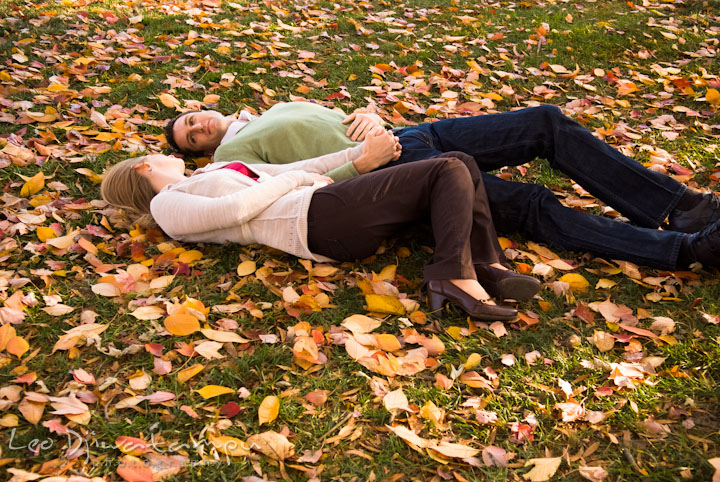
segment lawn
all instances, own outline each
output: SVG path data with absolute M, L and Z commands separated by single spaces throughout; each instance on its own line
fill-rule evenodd
M 166 119 L 191 108 L 262 112 L 277 102 L 311 101 L 346 112 L 371 107 L 392 127 L 552 103 L 629 157 L 697 189 L 717 192 L 720 179 L 720 75 L 717 58 L 720 41 L 720 4 L 714 0 L 435 1 L 173 1 L 7 0 L 0 3 L 0 163 L 2 185 L 0 233 L 0 465 L 10 481 L 179 481 L 338 480 L 343 481 L 460 480 L 720 480 L 720 272 L 710 266 L 670 272 L 543 246 L 513 233 L 501 233 L 501 243 L 516 270 L 541 278 L 544 287 L 534 299 L 516 304 L 520 314 L 512 323 L 480 323 L 451 308 L 440 316 L 430 312 L 421 291 L 423 265 L 432 251 L 432 236 L 422 226 L 386 243 L 371 258 L 348 264 L 315 264 L 260 246 L 183 245 L 154 230 L 121 229 L 117 214 L 99 198 L 99 181 L 106 168 L 127 157 L 168 151 L 162 128 Z M 624 220 L 541 159 L 494 173 L 504 178 L 547 185 L 570 207 Z M 189 170 L 209 159 L 186 159 Z

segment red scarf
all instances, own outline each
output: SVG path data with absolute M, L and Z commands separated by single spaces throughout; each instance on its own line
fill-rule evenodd
M 258 175 L 247 167 L 247 166 L 240 162 L 233 162 L 225 166 L 222 168 L 231 169 L 241 173 L 247 176 L 256 181 L 260 178 Z

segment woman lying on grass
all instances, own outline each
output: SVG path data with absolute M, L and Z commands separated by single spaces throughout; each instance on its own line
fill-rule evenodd
M 183 159 L 161 155 L 153 155 L 125 160 L 109 169 L 102 182 L 101 191 L 104 200 L 125 211 L 130 223 L 148 227 L 157 225 L 169 236 L 182 241 L 224 243 L 229 241 L 244 244 L 261 243 L 300 257 L 317 261 L 350 261 L 371 256 L 383 240 L 429 217 L 436 245 L 434 255 L 424 269 L 430 309 L 438 311 L 450 300 L 475 318 L 487 320 L 509 320 L 515 317 L 516 309 L 496 305 L 477 280 L 475 270 L 489 265 L 503 269 L 504 257 L 497 240 L 479 170 L 472 157 L 457 152 L 444 154 L 435 158 L 369 173 L 335 184 L 323 174 L 346 163 L 371 158 L 379 162 L 397 157 L 400 147 L 392 133 L 379 130 L 358 146 L 316 158 L 283 165 L 255 164 L 251 167 L 239 162 L 213 163 L 186 177 Z M 537 292 L 541 283 L 532 277 L 514 274 L 511 278 L 514 299 L 528 298 Z

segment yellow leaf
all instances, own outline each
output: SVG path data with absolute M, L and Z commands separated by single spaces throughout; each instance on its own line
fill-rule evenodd
M 216 397 L 221 395 L 228 394 L 234 394 L 235 390 L 227 387 L 216 385 L 207 385 L 202 388 L 194 391 L 201 395 L 204 399 L 208 399 Z
M 181 253 L 178 257 L 178 261 L 186 264 L 190 264 L 202 258 L 202 253 L 197 250 L 191 250 Z
M 373 312 L 401 315 L 405 314 L 405 309 L 398 299 L 392 296 L 386 295 L 367 294 L 366 296 L 367 310 Z
M 0 418 L 0 426 L 8 428 L 15 427 L 19 426 L 19 418 L 17 415 L 11 414 L 7 414 Z
M 500 245 L 503 250 L 510 248 L 513 246 L 513 242 L 507 238 L 503 237 L 498 237 L 498 241 Z
M 245 442 L 237 438 L 228 436 L 219 436 L 215 437 L 211 436 L 208 438 L 217 451 L 225 455 L 234 456 L 245 456 L 250 455 L 250 448 Z
M 203 102 L 206 103 L 216 103 L 220 100 L 220 96 L 216 94 L 208 94 L 203 98 Z
M 386 281 L 393 281 L 395 278 L 397 265 L 388 265 L 383 268 L 381 272 L 377 275 L 379 279 Z
M 89 178 L 89 180 L 95 184 L 98 184 L 102 182 L 102 176 L 99 175 L 95 173 L 95 172 L 88 168 L 79 168 L 75 169 L 76 172 L 85 176 Z
M 604 278 L 600 278 L 602 279 L 599 279 L 595 287 L 595 289 L 608 289 L 613 287 L 617 284 L 616 282 L 609 279 Z
M 41 227 L 37 227 L 36 232 L 38 238 L 41 242 L 45 242 L 49 239 L 57 237 L 57 233 L 53 229 L 49 227 L 39 226 Z
M 385 351 L 389 352 L 393 352 L 398 350 L 402 347 L 398 339 L 394 335 L 390 334 L 376 334 L 375 337 L 378 348 Z
M 169 315 L 164 321 L 165 328 L 173 335 L 182 336 L 189 335 L 201 329 L 199 320 L 193 316 L 185 313 L 178 313 L 180 314 Z
M 169 94 L 165 93 L 164 93 L 159 96 L 158 97 L 162 104 L 167 107 L 172 108 L 174 108 L 179 107 L 180 103 L 175 97 Z
M 27 352 L 29 348 L 29 344 L 24 338 L 17 336 L 13 338 L 9 339 L 5 348 L 7 352 L 20 358 L 21 358 L 23 354 Z
M 277 417 L 279 412 L 280 401 L 278 397 L 273 395 L 265 397 L 265 398 L 260 405 L 258 412 L 259 421 L 260 425 L 274 421 Z
M 468 358 L 464 366 L 465 370 L 470 370 L 478 364 L 479 364 L 482 358 L 481 354 L 476 353 L 472 353 Z
M 720 93 L 717 89 L 711 88 L 709 89 L 708 89 L 706 93 L 705 98 L 707 102 L 716 107 L 720 104 Z
M 28 197 L 40 191 L 44 188 L 44 174 L 41 172 L 39 172 L 31 178 L 22 186 L 20 194 L 23 197 Z
M 451 326 L 446 329 L 446 333 L 454 339 L 457 340 L 461 340 L 463 337 L 461 333 L 461 328 L 457 326 Z
M 246 260 L 239 264 L 237 268 L 237 272 L 238 276 L 247 276 L 254 273 L 257 269 L 255 261 L 250 260 Z
M 582 275 L 575 273 L 569 273 L 559 278 L 559 281 L 565 282 L 569 284 L 572 291 L 579 293 L 585 292 L 589 288 L 589 283 Z
M 185 382 L 199 373 L 204 369 L 204 365 L 200 364 L 196 364 L 192 366 L 179 371 L 177 376 L 178 380 L 181 384 Z

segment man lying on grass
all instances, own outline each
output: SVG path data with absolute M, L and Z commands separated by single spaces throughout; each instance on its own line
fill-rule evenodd
M 668 176 L 650 170 L 592 135 L 588 130 L 564 115 L 557 107 L 547 105 L 502 113 L 447 119 L 394 130 L 402 149 L 398 158 L 384 162 L 348 163 L 325 174 L 337 181 L 354 177 L 365 172 L 429 158 L 447 151 L 462 151 L 473 157 L 482 172 L 495 228 L 502 233 L 522 233 L 528 238 L 562 249 L 584 251 L 662 269 L 680 269 L 698 261 L 707 266 L 720 266 L 720 202 L 714 194 L 692 190 Z M 215 162 L 241 160 L 248 163 L 280 164 L 318 156 L 354 146 L 380 125 L 379 115 L 365 113 L 344 114 L 310 102 L 278 103 L 257 118 L 242 111 L 238 118 L 213 111 L 188 112 L 175 117 L 166 125 L 166 136 L 171 147 L 186 155 L 213 155 Z M 634 225 L 564 207 L 547 188 L 536 184 L 508 181 L 486 173 L 504 166 L 518 166 L 537 158 L 547 158 L 551 165 L 571 178 L 586 190 L 630 219 Z M 502 298 L 506 295 L 495 287 L 518 274 L 488 266 L 478 270 L 478 278 L 490 293 Z

